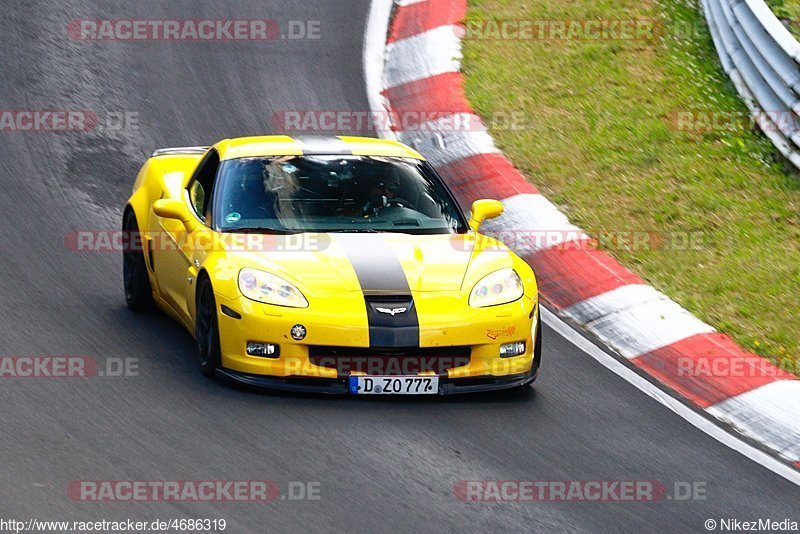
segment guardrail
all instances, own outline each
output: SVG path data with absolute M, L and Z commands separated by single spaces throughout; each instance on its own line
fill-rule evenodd
M 724 69 L 755 118 L 755 122 L 776 147 L 795 167 L 800 168 L 800 130 L 796 126 L 800 121 L 800 42 L 791 35 L 763 0 L 701 0 L 712 38 Z

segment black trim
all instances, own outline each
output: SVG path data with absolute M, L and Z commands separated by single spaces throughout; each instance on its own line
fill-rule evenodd
M 279 390 L 306 393 L 339 394 L 349 394 L 349 379 L 345 378 L 330 379 L 295 377 L 279 377 L 247 374 L 219 367 L 216 372 L 216 377 L 238 384 L 268 390 Z M 531 384 L 538 377 L 538 366 L 535 361 L 532 369 L 527 373 L 497 377 L 493 376 L 454 379 L 440 378 L 438 395 L 444 395 L 483 392 L 521 387 Z
M 212 148 L 206 154 L 199 162 L 193 171 L 192 175 L 185 188 L 188 194 L 190 211 L 205 227 L 211 227 L 216 206 L 215 205 L 216 190 L 222 161 L 219 154 L 216 149 Z M 198 214 L 195 209 L 191 196 L 191 187 L 194 182 L 198 182 L 203 187 L 204 195 L 204 213 Z M 204 184 L 199 175 L 205 171 L 205 167 L 214 157 L 216 160 L 213 176 L 202 176 L 210 180 L 210 184 Z
M 221 309 L 222 313 L 226 315 L 235 319 L 241 319 L 242 315 L 225 305 L 221 305 Z
M 153 245 L 152 240 L 148 239 L 147 242 L 148 265 L 148 267 L 152 273 L 155 273 L 154 268 L 154 260 Z
M 534 363 L 534 367 L 527 373 L 497 377 L 493 376 L 458 379 L 440 379 L 439 394 L 444 395 L 493 391 L 526 386 L 534 382 L 538 376 L 538 367 Z
M 345 379 L 328 379 L 281 377 L 248 374 L 221 368 L 217 368 L 216 377 L 230 382 L 261 389 L 290 391 L 304 393 L 344 394 L 348 392 L 349 382 Z
M 364 296 L 369 328 L 370 348 L 419 347 L 419 322 L 415 305 L 405 273 L 399 260 L 392 249 L 381 236 L 372 234 L 337 234 L 336 239 L 349 259 L 358 279 Z M 406 308 L 405 311 L 394 314 L 379 312 L 378 308 L 393 309 Z

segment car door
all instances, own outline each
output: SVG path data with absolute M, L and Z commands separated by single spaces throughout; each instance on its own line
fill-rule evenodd
M 211 237 L 210 221 L 205 221 L 210 215 L 211 197 L 214 183 L 219 166 L 219 157 L 216 151 L 212 149 L 201 161 L 185 189 L 180 191 L 182 201 L 186 202 L 190 213 L 196 220 L 190 233 L 181 221 L 157 217 L 162 234 L 153 267 L 156 274 L 161 295 L 184 323 L 192 325 L 189 304 L 194 302 L 193 295 L 198 268 L 205 256 L 208 244 L 212 242 Z

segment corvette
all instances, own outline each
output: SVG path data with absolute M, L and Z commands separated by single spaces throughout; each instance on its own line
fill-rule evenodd
M 434 170 L 417 151 L 396 142 L 361 137 L 263 136 L 223 140 L 212 146 L 158 149 L 142 166 L 123 214 L 125 298 L 130 309 L 142 311 L 157 306 L 187 328 L 196 340 L 201 373 L 259 387 L 331 393 L 374 394 L 444 394 L 525 387 L 537 378 L 542 348 L 537 284 L 532 268 L 500 242 L 477 231 L 483 221 L 501 215 L 502 203 L 486 199 L 473 202 L 469 219 Z

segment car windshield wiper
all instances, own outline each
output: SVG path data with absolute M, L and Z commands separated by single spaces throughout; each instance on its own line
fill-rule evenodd
M 236 228 L 231 228 L 222 230 L 223 233 L 260 233 L 274 235 L 285 235 L 302 233 L 298 230 L 275 229 L 260 227 L 238 227 Z
M 340 229 L 324 230 L 324 232 L 329 233 L 379 233 L 389 231 L 387 230 L 379 230 L 364 228 L 365 229 L 353 228 L 348 229 Z

